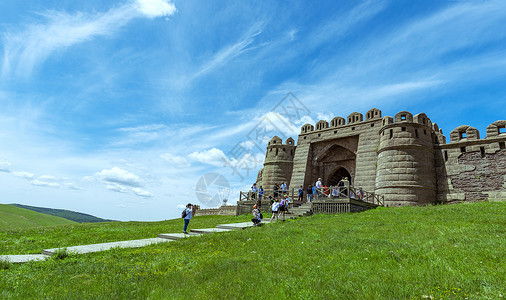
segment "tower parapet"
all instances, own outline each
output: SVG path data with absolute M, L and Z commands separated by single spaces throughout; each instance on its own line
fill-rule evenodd
M 424 114 L 413 115 L 406 111 L 401 111 L 393 117 L 383 117 L 382 126 L 379 132 L 380 136 L 380 142 L 378 148 L 378 157 L 376 175 L 376 192 L 384 196 L 386 205 L 422 204 L 434 202 L 436 198 L 436 183 L 434 157 L 433 131 L 430 119 Z

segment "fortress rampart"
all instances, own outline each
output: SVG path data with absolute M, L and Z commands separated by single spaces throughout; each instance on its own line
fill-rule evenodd
M 286 182 L 291 188 L 306 187 L 321 178 L 326 186 L 336 185 L 343 176 L 350 178 L 353 185 L 384 196 L 386 205 L 411 205 L 441 202 L 496 200 L 506 200 L 506 121 L 502 120 L 494 122 L 487 127 L 487 136 L 481 140 L 479 130 L 467 125 L 459 126 L 450 133 L 450 141 L 448 145 L 442 131 L 424 112 L 415 115 L 405 111 L 399 112 L 393 117 L 388 116 L 382 117 L 382 112 L 374 107 L 364 115 L 355 111 L 346 118 L 336 117 L 329 122 L 321 119 L 315 125 L 309 124 L 302 125 L 296 146 L 292 137 L 284 143 L 276 136 L 269 142 L 263 169 L 258 174 L 257 181 L 267 190 L 272 189 L 274 183 Z

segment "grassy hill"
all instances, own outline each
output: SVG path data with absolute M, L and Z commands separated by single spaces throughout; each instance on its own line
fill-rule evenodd
M 75 222 L 62 218 L 45 214 L 40 213 L 25 209 L 16 207 L 10 205 L 0 204 L 0 231 L 24 229 L 43 226 L 62 225 L 67 224 L 71 224 L 75 223 Z
M 37 212 L 46 214 L 63 218 L 76 222 L 81 223 L 88 222 L 86 223 L 105 222 L 110 222 L 114 220 L 109 220 L 100 218 L 87 214 L 72 211 L 68 210 L 39 207 L 25 205 L 19 204 L 11 204 L 11 205 L 22 208 L 30 210 Z
M 65 259 L 11 266 L 0 272 L 0 298 L 36 298 L 43 294 L 46 298 L 123 299 L 252 299 L 500 299 L 506 295 L 506 270 L 504 260 L 506 249 L 506 202 L 417 207 L 383 208 L 354 214 L 318 215 L 237 231 L 202 236 L 136 249 L 119 249 L 87 255 L 72 255 Z M 67 225 L 38 230 L 31 229 L 13 233 L 0 233 L 0 254 L 34 251 L 44 245 L 48 247 L 83 244 L 94 242 L 153 237 L 162 232 L 181 232 L 182 219 L 151 223 L 129 222 Z M 250 216 L 203 216 L 192 219 L 189 227 L 200 228 L 213 226 L 220 223 L 245 221 Z

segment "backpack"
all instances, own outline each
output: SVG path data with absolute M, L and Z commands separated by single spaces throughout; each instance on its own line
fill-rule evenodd
M 263 219 L 263 216 L 261 212 L 259 212 L 259 218 L 262 219 Z
M 185 218 L 187 214 L 186 210 L 187 209 L 183 210 L 182 214 L 182 218 Z

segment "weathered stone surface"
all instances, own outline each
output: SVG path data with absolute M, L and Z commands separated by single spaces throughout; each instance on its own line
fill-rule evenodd
M 90 253 L 102 251 L 109 250 L 113 248 L 130 248 L 143 247 L 152 244 L 165 242 L 169 241 L 167 239 L 157 238 L 149 238 L 151 239 L 132 240 L 128 241 L 124 241 L 105 243 L 86 245 L 66 247 L 48 249 L 44 249 L 41 254 L 49 255 L 53 255 L 57 250 L 65 248 L 71 253 L 80 254 Z
M 11 263 L 25 263 L 35 261 L 42 261 L 47 259 L 51 257 L 50 256 L 42 254 L 31 254 L 27 255 L 0 255 L 0 260 L 4 260 Z
M 347 118 L 335 117 L 331 121 L 321 120 L 315 126 L 306 123 L 301 129 L 297 146 L 287 143 L 283 144 L 277 136 L 269 143 L 263 171 L 258 172 L 265 190 L 270 189 L 275 184 L 283 181 L 291 183 L 289 189 L 296 189 L 300 186 L 314 185 L 319 177 L 324 185 L 331 186 L 344 176 L 350 177 L 353 185 L 384 196 L 386 205 L 398 205 L 461 201 L 479 201 L 490 198 L 499 199 L 506 190 L 504 175 L 506 168 L 505 146 L 506 138 L 506 121 L 501 120 L 493 123 L 487 128 L 487 138 L 481 140 L 478 130 L 468 125 L 459 126 L 450 133 L 450 143 L 446 145 L 446 138 L 439 127 L 423 113 L 415 115 L 405 111 L 397 113 L 395 117 L 381 116 L 381 111 L 372 108 L 365 117 L 359 113 L 352 113 Z M 480 176 L 479 181 L 472 176 Z

